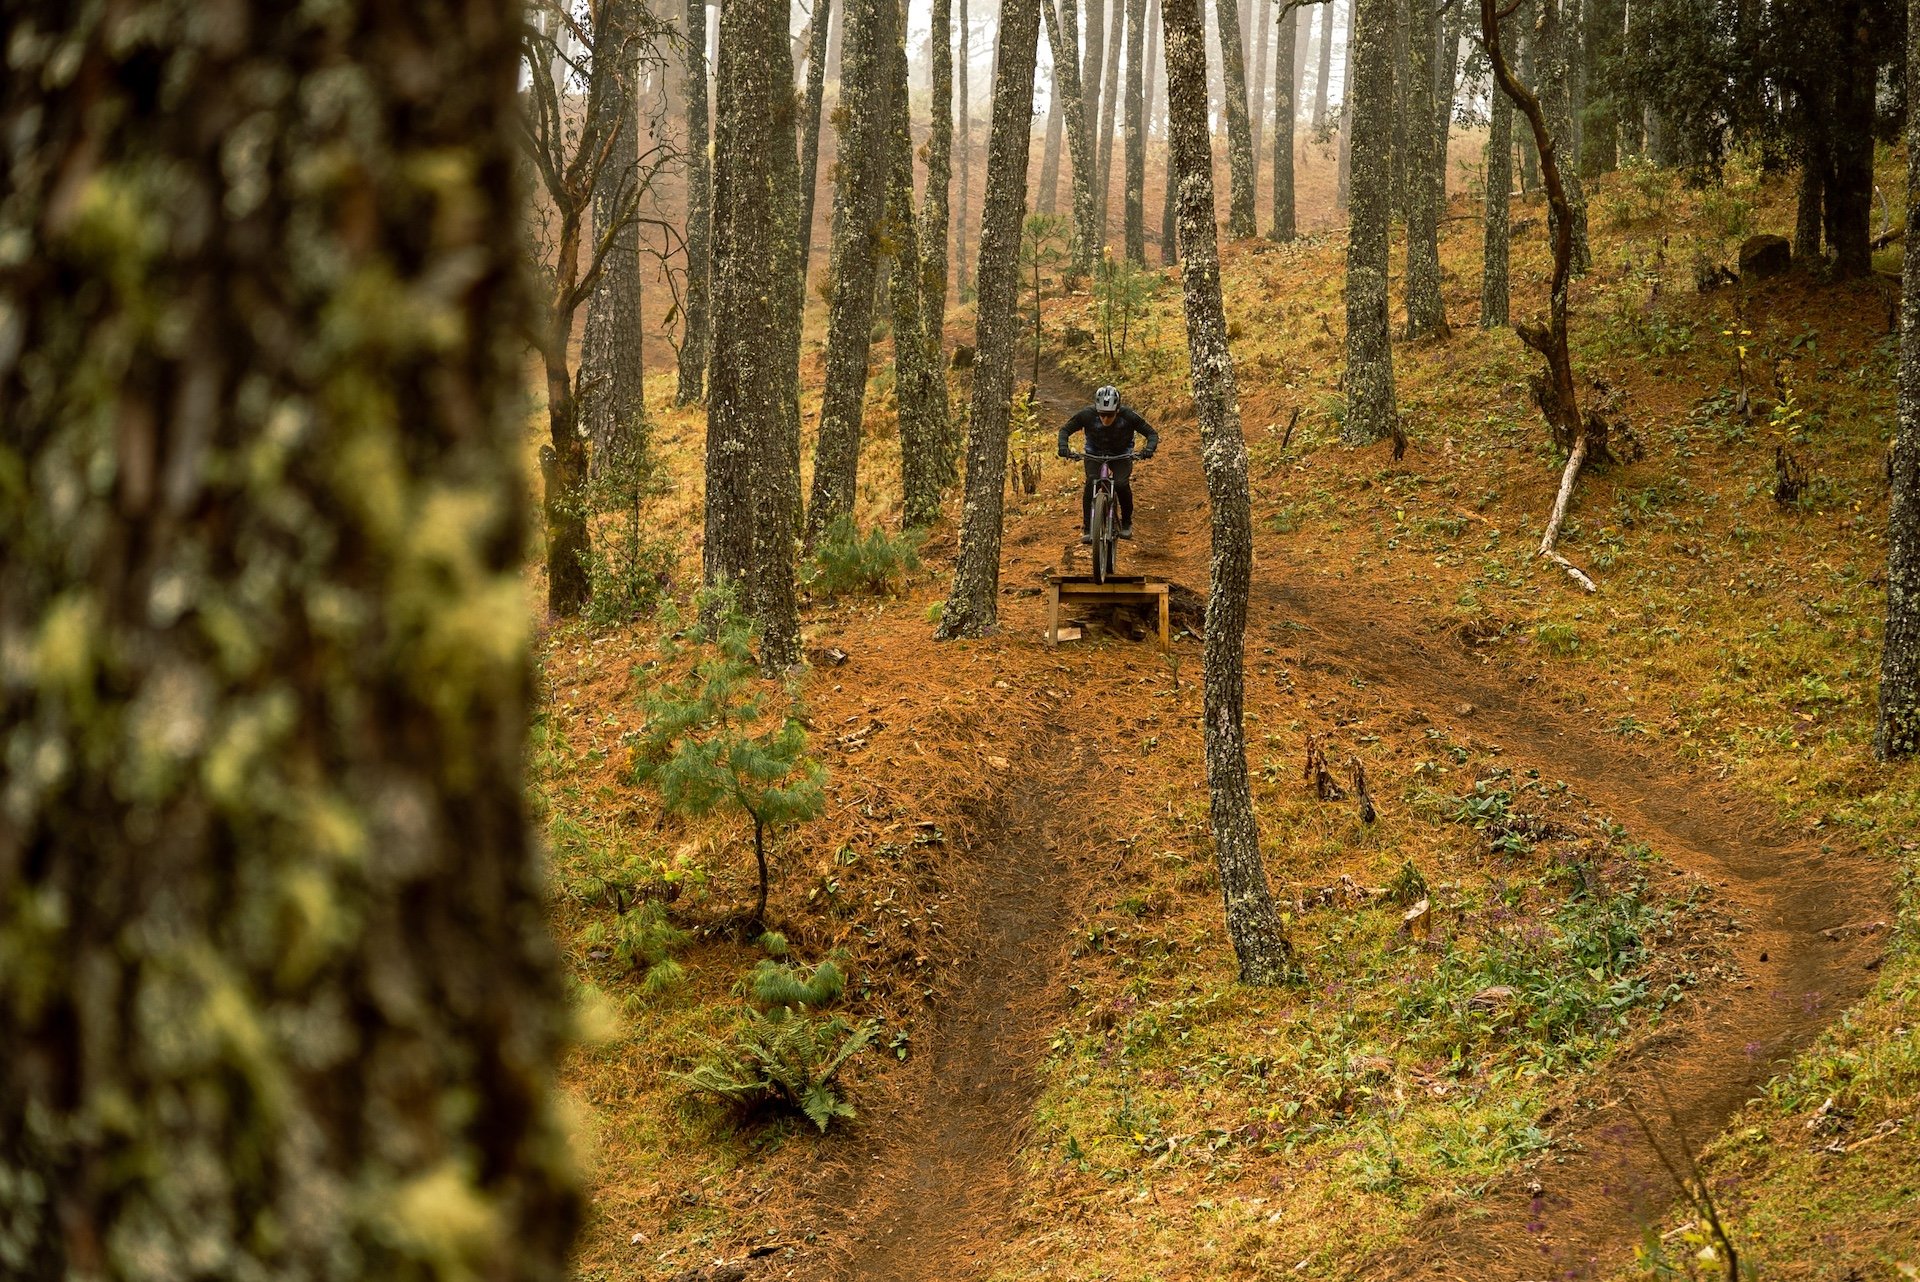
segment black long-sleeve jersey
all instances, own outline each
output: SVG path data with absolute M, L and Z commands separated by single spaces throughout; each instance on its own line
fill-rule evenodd
M 1100 455 L 1120 455 L 1132 449 L 1135 435 L 1145 435 L 1147 451 L 1157 450 L 1158 434 L 1146 420 L 1131 408 L 1123 407 L 1116 413 L 1114 421 L 1110 426 L 1102 422 L 1094 408 L 1089 406 L 1080 410 L 1063 424 L 1059 432 L 1058 449 L 1063 454 L 1069 450 L 1069 438 L 1077 432 L 1085 433 L 1084 453 Z

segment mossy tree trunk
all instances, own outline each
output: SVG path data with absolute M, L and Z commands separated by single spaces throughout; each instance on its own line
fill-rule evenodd
M 1293 76 L 1298 28 L 1298 10 L 1287 11 L 1283 4 L 1275 60 L 1275 75 L 1272 194 L 1273 210 L 1270 237 L 1277 241 L 1292 241 L 1297 235 L 1294 165 L 1294 132 L 1297 85 Z
M 0 232 L 12 263 L 0 278 L 0 473 L 14 479 L 0 505 L 5 819 L 0 830 L 0 1274 L 39 1279 L 564 1277 L 581 1209 L 553 1083 L 569 1022 L 522 785 L 531 689 L 525 600 L 524 355 L 531 298 L 517 231 L 525 208 L 515 117 L 523 17 L 520 3 L 295 6 L 254 0 L 192 22 L 178 5 L 132 0 L 116 6 L 36 5 L 37 39 L 16 5 L 0 114 L 6 126 Z
M 945 371 L 946 365 L 944 341 L 949 272 L 949 238 L 953 127 L 953 94 L 952 17 L 950 0 L 931 0 L 930 29 L 930 125 L 926 153 L 926 181 L 920 215 L 922 329 L 931 362 L 933 410 L 941 436 L 938 454 L 937 484 L 943 490 L 954 482 L 957 449 Z
M 889 115 L 887 56 L 896 24 L 893 0 L 851 0 L 846 4 L 842 78 L 839 101 L 828 324 L 822 408 L 805 529 L 805 547 L 811 552 L 837 517 L 851 514 L 856 493 L 871 342 L 887 168 Z
M 1099 248 L 1105 250 L 1109 232 L 1109 204 L 1116 115 L 1121 105 L 1122 87 L 1119 82 L 1119 69 L 1128 0 L 1109 0 L 1109 30 L 1105 48 L 1104 87 L 1100 111 L 1094 122 L 1097 156 L 1097 170 L 1094 183 L 1095 223 L 1099 237 Z
M 713 349 L 708 410 L 705 511 L 705 578 L 710 585 L 734 584 L 761 628 L 763 667 L 776 672 L 796 659 L 798 634 L 792 579 L 794 509 L 797 504 L 797 450 L 787 354 L 797 339 L 798 268 L 792 67 L 786 38 L 785 11 L 779 0 L 734 0 L 722 8 L 715 93 L 717 123 L 714 159 Z
M 1887 588 L 1887 607 L 1875 747 L 1882 760 L 1920 755 L 1920 253 L 1909 253 L 1903 268 L 1901 347 L 1896 430 L 1891 454 Z M 1906 227 L 1906 244 L 1920 246 L 1920 111 L 1909 111 L 1906 129 L 1909 152 Z M 1913 104 L 1920 86 L 1920 0 L 1909 0 L 1906 73 L 1907 98 Z
M 1437 115 L 1435 58 L 1439 45 L 1441 22 L 1437 8 L 1428 0 L 1407 0 L 1408 42 L 1408 78 L 1402 98 L 1406 112 L 1404 175 L 1405 180 L 1407 337 L 1445 337 L 1449 332 L 1441 291 L 1438 245 L 1440 183 L 1444 182 L 1444 153 L 1439 150 L 1434 123 Z
M 1229 190 L 1227 236 L 1238 239 L 1256 235 L 1254 160 L 1250 127 L 1243 37 L 1236 0 L 1215 0 L 1214 9 L 1222 58 L 1225 115 L 1228 136 Z M 1169 104 L 1172 108 L 1172 55 L 1169 51 Z
M 1127 258 L 1138 265 L 1146 262 L 1144 217 L 1145 139 L 1145 0 L 1127 0 L 1127 75 L 1124 105 L 1125 132 L 1124 215 L 1124 244 Z
M 936 635 L 940 639 L 980 635 L 996 627 L 1000 552 L 1014 358 L 1019 321 L 1016 314 L 1019 258 L 1029 157 L 1031 107 L 1042 0 L 1003 0 L 987 164 L 988 179 L 983 214 L 978 280 L 976 347 L 959 552 L 952 586 Z
M 1293 970 L 1292 951 L 1275 912 L 1262 860 L 1245 756 L 1243 650 L 1252 556 L 1248 469 L 1220 287 L 1211 147 L 1207 123 L 1206 40 L 1199 0 L 1163 0 L 1168 79 L 1169 133 L 1178 185 L 1183 293 L 1190 357 L 1191 380 L 1209 501 L 1211 553 L 1203 662 L 1205 749 L 1211 824 L 1229 932 L 1243 983 L 1259 985 L 1285 981 Z
M 802 114 L 799 167 L 799 270 L 803 281 L 809 271 L 817 187 L 819 146 L 825 93 L 827 52 L 835 16 L 831 0 L 815 0 L 809 43 L 805 106 Z
M 1565 162 L 1560 167 L 1571 222 L 1572 270 L 1575 275 L 1582 275 L 1591 267 L 1586 204 L 1575 145 L 1571 101 L 1571 68 L 1567 45 L 1567 24 L 1562 7 L 1568 0 L 1542 0 L 1539 26 L 1540 95 L 1548 127 Z M 1549 218 L 1557 217 L 1550 202 Z
M 1332 35 L 1337 6 L 1334 0 L 1325 0 L 1318 6 L 1321 12 L 1316 83 L 1312 119 L 1312 127 L 1316 133 L 1326 128 L 1328 119 L 1332 45 Z
M 1485 151 L 1485 201 L 1480 325 L 1484 328 L 1504 328 L 1509 322 L 1510 200 L 1513 177 L 1512 102 L 1495 84 L 1491 96 L 1489 133 Z
M 1355 0 L 1350 85 L 1344 108 L 1351 139 L 1350 231 L 1347 261 L 1346 410 L 1340 436 L 1349 445 L 1362 445 L 1391 436 L 1398 428 L 1388 309 L 1390 174 L 1393 117 L 1392 32 L 1398 0 Z
M 594 473 L 639 449 L 644 437 L 644 329 L 641 316 L 642 288 L 638 224 L 631 214 L 631 186 L 639 180 L 641 163 L 639 145 L 640 112 L 636 70 L 641 51 L 637 0 L 610 0 L 600 10 L 602 29 L 596 33 L 596 47 L 626 71 L 622 83 L 601 98 L 601 109 L 611 116 L 599 128 L 612 134 L 612 148 L 596 182 L 592 200 L 593 236 L 612 236 L 603 268 L 588 301 L 581 360 L 579 413 L 591 448 L 589 467 Z
M 902 458 L 902 523 L 908 529 L 928 526 L 937 518 L 945 471 L 944 397 L 936 399 L 935 382 L 944 390 L 943 372 L 935 367 L 925 331 L 926 313 L 920 291 L 926 279 L 921 258 L 914 193 L 912 136 L 909 117 L 908 64 L 903 0 L 880 0 L 896 9 L 886 60 L 892 121 L 885 138 L 888 155 L 888 192 L 884 237 L 893 254 L 889 285 L 894 350 L 895 390 Z
M 1063 0 L 1057 11 L 1050 0 L 1040 0 L 1057 78 L 1056 89 L 1062 96 L 1071 172 L 1073 213 L 1070 264 L 1073 275 L 1082 279 L 1091 274 L 1099 237 L 1096 225 L 1093 186 L 1094 161 L 1088 129 L 1085 95 L 1079 78 L 1078 15 L 1076 0 Z
M 708 74 L 706 60 L 707 26 L 707 0 L 686 0 L 684 29 L 685 47 L 685 97 L 687 121 L 686 274 L 684 303 L 685 329 L 678 357 L 677 404 L 696 404 L 703 396 L 709 349 L 711 222 L 711 177 L 709 156 Z

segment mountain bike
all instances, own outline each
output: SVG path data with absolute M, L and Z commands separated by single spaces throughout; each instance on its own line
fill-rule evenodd
M 1072 452 L 1070 458 L 1099 462 L 1102 466 L 1094 484 L 1088 532 L 1091 536 L 1092 576 L 1096 584 L 1103 584 L 1114 577 L 1119 525 L 1119 512 L 1115 481 L 1109 464 L 1139 458 L 1138 454 L 1131 450 L 1123 454 L 1107 456 Z

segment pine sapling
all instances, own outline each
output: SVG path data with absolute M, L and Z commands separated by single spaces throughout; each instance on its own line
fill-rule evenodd
M 718 599 L 708 622 L 699 622 L 678 637 L 678 616 L 670 606 L 662 612 L 661 660 L 649 667 L 653 681 L 643 699 L 647 723 L 633 738 L 633 781 L 653 788 L 668 812 L 698 818 L 723 808 L 734 807 L 752 821 L 758 880 L 757 905 L 742 926 L 748 938 L 763 932 L 769 885 L 767 847 L 770 836 L 784 826 L 816 817 L 823 807 L 825 771 L 807 752 L 802 709 L 789 690 L 785 715 L 774 713 L 754 655 L 755 632 L 731 595 Z M 683 677 L 670 676 L 691 654 L 695 663 Z

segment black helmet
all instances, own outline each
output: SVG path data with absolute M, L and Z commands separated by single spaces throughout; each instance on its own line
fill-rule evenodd
M 1118 388 L 1112 385 L 1103 385 L 1096 391 L 1094 399 L 1094 407 L 1097 413 L 1104 414 L 1117 412 L 1120 407 L 1120 394 Z

